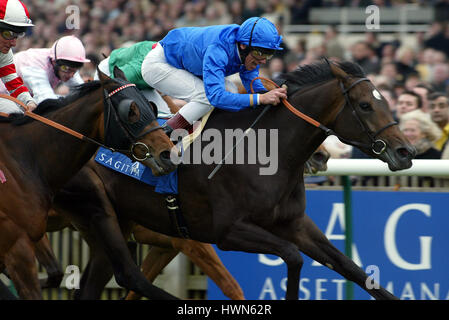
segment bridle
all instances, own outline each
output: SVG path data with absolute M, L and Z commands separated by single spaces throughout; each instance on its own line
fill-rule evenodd
M 106 145 L 69 128 L 44 117 L 29 111 L 27 106 L 19 100 L 9 95 L 4 94 L 0 94 L 0 98 L 8 99 L 20 105 L 24 110 L 24 114 L 40 122 L 59 130 L 71 135 L 83 141 L 92 143 L 110 150 L 113 152 L 130 153 L 133 158 L 138 161 L 144 161 L 152 157 L 149 147 L 145 144 L 136 140 L 143 136 L 156 130 L 162 129 L 161 126 L 154 127 L 138 135 L 135 135 L 127 128 L 123 124 L 118 118 L 111 100 L 112 96 L 121 91 L 130 87 L 135 87 L 135 84 L 130 83 L 123 85 L 109 93 L 105 89 L 103 94 L 104 96 L 103 100 L 106 114 L 107 107 L 110 111 L 114 110 L 114 114 L 116 117 L 115 121 L 119 124 L 125 134 L 127 139 L 131 142 L 131 146 L 128 150 L 115 148 Z M 138 146 L 144 147 L 145 153 L 144 157 L 138 157 L 135 153 L 135 148 Z M 9 114 L 3 113 L 0 112 L 0 116 L 9 117 Z M 105 138 L 107 134 L 107 129 L 105 126 Z
M 322 129 L 327 136 L 332 135 L 336 135 L 341 142 L 361 148 L 370 148 L 377 155 L 382 154 L 386 149 L 386 144 L 383 140 L 375 138 L 382 132 L 393 125 L 399 124 L 395 121 L 391 122 L 373 134 L 366 124 L 356 111 L 355 107 L 352 104 L 349 97 L 349 91 L 363 81 L 371 81 L 367 77 L 360 78 L 352 83 L 348 88 L 345 88 L 341 80 L 339 79 L 340 88 L 345 99 L 345 102 L 334 119 L 334 122 L 348 104 L 352 109 L 352 113 L 356 118 L 365 132 L 371 140 L 372 144 L 365 144 L 343 138 L 332 130 L 314 119 L 303 113 L 289 103 L 286 99 L 282 99 L 284 106 L 295 115 L 316 127 Z M 207 179 L 211 179 L 218 171 L 222 166 L 226 159 L 243 139 L 248 131 L 253 128 L 262 117 L 273 105 L 267 105 L 260 113 L 251 125 L 244 132 L 244 133 L 229 152 L 223 158 L 209 175 Z M 262 77 L 255 77 L 250 84 L 251 92 L 254 93 L 253 85 L 254 81 L 259 79 L 268 82 L 276 87 L 280 87 L 278 84 L 269 79 Z M 300 89 L 294 91 L 290 95 L 291 97 L 300 92 Z M 284 86 L 285 83 L 281 85 Z
M 325 132 L 326 136 L 335 135 L 341 142 L 361 148 L 371 149 L 374 154 L 379 155 L 385 151 L 387 146 L 385 142 L 381 139 L 377 139 L 378 135 L 388 128 L 398 124 L 396 121 L 393 121 L 383 127 L 377 131 L 373 133 L 369 128 L 365 121 L 363 121 L 362 117 L 358 114 L 349 97 L 349 91 L 361 82 L 366 81 L 371 82 L 368 78 L 364 77 L 356 80 L 347 88 L 345 88 L 343 82 L 339 79 L 339 84 L 342 93 L 345 99 L 345 102 L 335 116 L 334 121 L 335 121 L 345 108 L 347 104 L 352 110 L 353 115 L 361 126 L 363 130 L 371 140 L 371 144 L 362 143 L 344 138 L 339 135 L 331 129 L 312 118 L 306 115 L 290 104 L 286 99 L 282 99 L 283 103 L 292 113 Z M 261 77 L 257 77 L 252 80 L 250 85 L 253 92 L 252 86 L 253 82 L 258 79 L 266 81 L 275 86 L 280 87 L 278 84 L 269 79 Z M 291 97 L 300 92 L 300 89 L 293 91 L 290 95 Z
M 340 87 L 346 103 L 344 103 L 334 119 L 334 122 L 348 104 L 352 109 L 352 113 L 356 118 L 365 132 L 371 140 L 372 144 L 366 144 L 344 138 L 337 134 L 331 129 L 293 107 L 286 99 L 282 99 L 284 106 L 295 115 L 325 132 L 326 136 L 333 135 L 337 136 L 341 142 L 362 148 L 371 148 L 374 154 L 381 155 L 386 149 L 386 144 L 383 140 L 375 138 L 382 132 L 393 125 L 399 124 L 395 121 L 391 122 L 373 134 L 363 119 L 361 118 L 352 104 L 349 97 L 349 91 L 363 81 L 371 81 L 365 77 L 355 81 L 346 89 L 340 79 L 339 80 Z M 212 179 L 214 176 L 222 166 L 226 159 L 243 139 L 246 135 L 272 106 L 273 105 L 267 105 L 260 113 L 251 125 L 244 131 L 244 135 L 235 143 L 232 149 L 226 154 L 209 175 L 207 179 Z M 277 87 L 281 86 L 269 79 L 262 77 L 255 77 L 250 84 L 251 92 L 254 93 L 253 86 L 254 81 L 259 79 L 267 82 Z M 300 89 L 293 91 L 290 95 L 291 97 L 300 92 Z M 284 86 L 285 83 L 281 85 Z
M 107 113 L 107 118 L 105 118 L 105 135 L 106 137 L 109 127 L 111 114 L 113 114 L 116 122 L 126 137 L 131 143 L 130 150 L 116 149 L 109 147 L 105 147 L 114 152 L 120 152 L 122 153 L 129 152 L 133 158 L 138 161 L 144 161 L 152 157 L 149 147 L 145 143 L 137 141 L 138 140 L 145 135 L 157 130 L 162 129 L 162 127 L 160 126 L 153 127 L 147 130 L 142 133 L 137 134 L 133 132 L 126 126 L 120 120 L 114 107 L 113 106 L 111 97 L 121 91 L 131 87 L 136 87 L 136 85 L 132 83 L 127 83 L 114 90 L 109 93 L 104 89 L 104 94 L 105 116 Z M 138 157 L 135 153 L 135 148 L 138 146 L 142 147 L 145 151 L 144 152 L 144 157 Z
M 345 103 L 338 113 L 335 119 L 335 121 L 347 104 L 352 110 L 352 115 L 355 117 L 365 133 L 367 134 L 371 141 L 371 144 L 367 144 L 361 143 L 351 140 L 346 139 L 332 132 L 335 135 L 344 143 L 363 148 L 371 148 L 374 154 L 379 155 L 385 151 L 387 146 L 385 142 L 381 139 L 377 139 L 377 136 L 387 129 L 395 125 L 398 125 L 398 122 L 394 121 L 389 123 L 380 129 L 373 133 L 369 128 L 365 121 L 363 121 L 362 117 L 359 115 L 354 106 L 351 102 L 349 96 L 349 91 L 353 88 L 358 84 L 364 81 L 372 82 L 368 78 L 364 77 L 365 78 L 360 78 L 355 81 L 347 88 L 345 88 L 343 82 L 339 79 L 339 84 L 345 99 Z

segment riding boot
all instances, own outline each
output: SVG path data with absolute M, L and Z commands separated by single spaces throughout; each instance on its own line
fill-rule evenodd
M 180 114 L 176 113 L 173 117 L 166 121 L 162 128 L 169 138 L 173 130 L 180 129 L 184 129 L 189 130 L 192 125 Z

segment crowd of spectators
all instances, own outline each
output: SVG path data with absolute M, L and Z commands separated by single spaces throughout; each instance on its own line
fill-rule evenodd
M 309 23 L 308 15 L 312 7 L 336 7 L 340 6 L 361 7 L 373 4 L 383 7 L 392 7 L 410 4 L 417 6 L 435 6 L 440 14 L 449 7 L 449 0 L 422 1 L 418 0 L 305 0 L 301 1 L 285 0 L 227 0 L 217 1 L 195 0 L 152 0 L 25 0 L 35 25 L 27 36 L 19 40 L 15 52 L 32 47 L 50 47 L 55 40 L 64 35 L 73 34 L 79 37 L 85 45 L 88 58 L 94 62 L 82 69 L 82 76 L 89 79 L 94 71 L 94 65 L 114 49 L 130 43 L 146 40 L 159 40 L 172 29 L 177 27 L 240 23 L 252 16 L 264 16 L 275 23 L 282 35 L 285 24 Z M 449 108 L 448 104 L 449 82 L 449 25 L 436 19 L 425 32 L 415 33 L 415 45 L 411 46 L 398 36 L 386 41 L 381 33 L 367 32 L 359 40 L 349 44 L 333 25 L 329 25 L 320 42 L 311 46 L 306 34 L 293 43 L 286 41 L 283 50 L 261 69 L 261 75 L 273 78 L 284 72 L 293 70 L 304 64 L 312 63 L 324 56 L 337 60 L 350 60 L 358 63 L 388 101 L 392 112 L 403 128 L 402 114 L 418 109 L 428 115 L 439 132 L 439 137 L 429 143 L 440 155 L 449 159 L 449 148 L 446 143 L 449 132 Z M 332 157 L 360 157 L 360 152 L 334 139 L 328 144 Z M 407 127 L 412 123 L 422 130 L 420 121 L 409 121 Z
M 378 40 L 376 34 L 367 32 L 364 39 L 356 42 L 349 47 L 346 53 L 342 44 L 339 52 L 344 52 L 343 56 L 333 56 L 338 60 L 343 58 L 351 60 L 362 66 L 368 76 L 387 100 L 395 119 L 400 123 L 400 127 L 404 128 L 404 116 L 413 110 L 420 110 L 426 117 L 418 117 L 419 121 L 407 121 L 408 132 L 412 131 L 409 126 L 415 126 L 416 131 L 432 130 L 432 139 L 426 138 L 426 142 L 415 140 L 418 151 L 418 158 L 440 158 L 449 153 L 449 148 L 446 143 L 448 138 L 449 128 L 448 122 L 449 114 L 448 96 L 449 92 L 449 74 L 448 53 L 449 47 L 433 46 L 434 39 L 442 33 L 449 38 L 449 28 L 444 24 L 436 23 L 430 27 L 426 34 L 417 35 L 417 40 L 415 48 L 401 43 L 400 39 L 388 42 L 382 42 Z M 350 157 L 357 158 L 364 157 L 359 151 L 352 148 L 344 148 L 338 142 L 328 144 L 330 149 L 334 148 L 345 153 L 335 153 L 333 157 Z M 427 118 L 434 128 L 428 129 Z M 435 148 L 437 152 L 427 152 L 430 148 Z M 332 44 L 334 50 L 337 44 L 335 40 Z M 324 50 L 320 47 L 318 51 Z
M 85 43 L 88 53 L 96 55 L 100 52 L 107 53 L 129 41 L 159 40 L 170 30 L 175 27 L 196 26 L 235 23 L 239 24 L 248 18 L 254 16 L 264 16 L 273 21 L 289 24 L 299 24 L 308 23 L 310 9 L 317 7 L 335 7 L 344 5 L 350 7 L 361 7 L 373 4 L 383 7 L 396 6 L 412 3 L 416 5 L 433 5 L 437 3 L 448 3 L 448 1 L 392 0 L 276 0 L 223 0 L 219 1 L 197 0 L 190 1 L 185 0 L 70 0 L 24 0 L 36 26 L 30 30 L 29 36 L 21 40 L 18 44 L 17 50 L 21 50 L 31 47 L 49 47 L 59 37 L 65 34 L 73 34 L 79 37 Z M 78 23 L 73 23 L 75 19 L 79 19 Z

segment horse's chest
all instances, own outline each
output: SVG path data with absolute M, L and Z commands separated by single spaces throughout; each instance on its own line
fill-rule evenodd
M 274 209 L 274 214 L 278 221 L 279 220 L 286 220 L 298 217 L 299 216 L 304 214 L 305 208 L 305 201 L 301 199 L 299 199 L 295 197 L 290 197 L 284 201 L 280 202 Z
M 304 214 L 306 202 L 305 197 L 304 188 L 298 183 L 293 187 L 289 191 L 285 193 L 277 204 L 274 211 L 276 215 L 279 219 L 283 219 L 296 218 L 300 215 Z

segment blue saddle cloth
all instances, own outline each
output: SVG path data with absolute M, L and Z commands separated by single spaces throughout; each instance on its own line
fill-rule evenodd
M 133 161 L 126 156 L 118 152 L 113 152 L 107 149 L 100 147 L 96 155 L 95 160 L 98 163 L 113 170 L 126 175 L 152 186 L 155 186 L 155 191 L 162 194 L 178 194 L 178 181 L 177 170 L 163 176 L 157 177 L 153 175 L 151 169 L 146 167 L 139 162 Z M 161 125 L 166 121 L 163 119 L 158 119 L 159 124 Z

